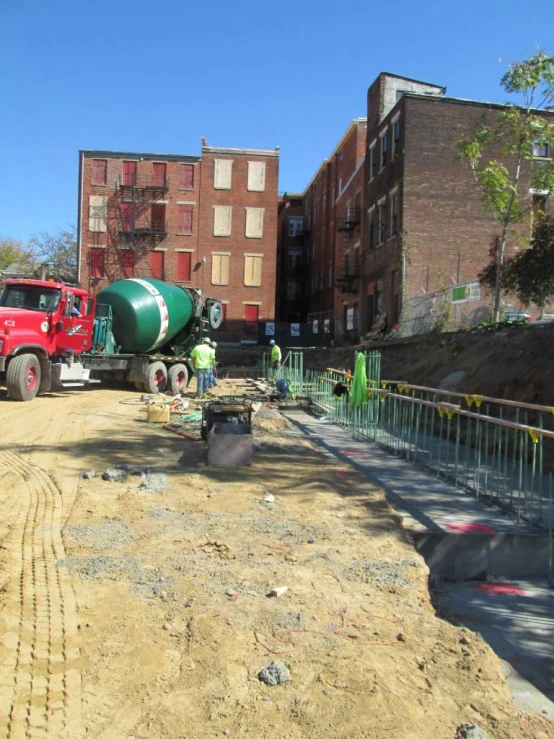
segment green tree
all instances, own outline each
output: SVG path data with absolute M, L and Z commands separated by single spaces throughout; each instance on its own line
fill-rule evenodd
M 11 264 L 15 262 L 22 262 L 27 261 L 28 253 L 22 241 L 14 238 L 0 236 L 0 271 L 4 270 Z
M 37 263 L 50 265 L 50 273 L 58 279 L 68 283 L 77 283 L 77 239 L 75 227 L 71 226 L 68 229 L 52 234 L 42 232 L 30 240 L 29 246 Z
M 502 287 L 516 294 L 523 305 L 528 306 L 534 303 L 539 309 L 541 318 L 543 317 L 546 304 L 554 294 L 554 220 L 549 218 L 543 218 L 535 224 L 531 241 L 528 247 L 510 259 L 506 261 L 502 279 Z
M 495 254 L 493 318 L 499 320 L 503 265 L 507 240 L 513 225 L 524 220 L 526 213 L 522 201 L 522 173 L 525 163 L 536 160 L 530 169 L 531 187 L 541 192 L 552 192 L 554 188 L 554 162 L 543 155 L 551 154 L 554 143 L 554 114 L 549 111 L 554 103 L 554 57 L 540 51 L 523 61 L 514 63 L 500 81 L 505 92 L 515 96 L 517 100 L 508 104 L 499 113 L 493 125 L 480 125 L 469 135 L 458 142 L 459 159 L 469 167 L 475 180 L 480 199 L 486 212 L 492 214 L 500 224 L 501 230 Z

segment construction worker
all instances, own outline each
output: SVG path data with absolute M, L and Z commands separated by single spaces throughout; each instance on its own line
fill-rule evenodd
M 270 356 L 271 366 L 274 375 L 277 372 L 281 365 L 281 357 L 282 359 L 281 351 L 278 345 L 277 346 L 275 342 L 272 338 L 269 343 L 271 348 L 271 352 Z
M 213 355 L 212 358 L 212 363 L 210 366 L 209 375 L 209 379 L 208 388 L 217 387 L 216 376 L 216 360 L 215 358 L 216 354 L 217 342 L 213 341 L 212 340 L 211 345 Z
M 211 346 L 210 339 L 206 337 L 201 344 L 199 344 L 191 351 L 191 360 L 194 371 L 197 378 L 197 388 L 196 397 L 202 396 L 209 388 L 209 378 L 210 366 L 215 365 L 215 354 Z

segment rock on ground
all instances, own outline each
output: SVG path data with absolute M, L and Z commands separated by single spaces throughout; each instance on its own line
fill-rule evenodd
M 290 672 L 284 663 L 278 661 L 274 661 L 259 673 L 259 679 L 267 685 L 272 686 L 280 685 L 290 681 L 292 678 Z

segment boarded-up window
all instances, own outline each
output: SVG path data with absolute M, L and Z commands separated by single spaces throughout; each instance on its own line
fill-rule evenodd
M 107 160 L 100 160 L 96 159 L 92 161 L 92 185 L 106 185 L 107 169 Z
M 90 278 L 103 278 L 105 275 L 105 250 L 98 248 L 91 248 L 89 251 L 89 258 Z
M 217 158 L 214 162 L 214 189 L 221 189 L 230 190 L 232 183 L 232 170 L 233 160 L 227 159 L 223 160 Z
M 151 230 L 153 234 L 166 234 L 166 205 L 163 203 L 153 203 L 151 206 Z
M 179 183 L 179 187 L 182 189 L 193 189 L 194 185 L 194 166 L 191 164 L 180 164 Z
M 259 305 L 244 305 L 244 324 L 243 331 L 246 338 L 254 339 L 257 335 L 257 326 L 259 315 Z
M 153 165 L 152 182 L 153 186 L 158 187 L 166 187 L 166 163 L 158 163 L 154 162 Z
M 164 261 L 165 253 L 161 251 L 151 251 L 150 254 L 150 277 L 162 280 L 164 279 Z
M 214 285 L 227 285 L 229 282 L 229 268 L 230 256 L 226 254 L 212 254 L 212 268 L 211 283 Z
M 263 238 L 263 230 L 264 208 L 250 208 L 246 207 L 246 219 L 245 234 L 247 238 Z
M 177 272 L 176 277 L 178 281 L 191 281 L 191 259 L 192 255 L 191 252 L 177 252 Z
M 261 286 L 262 272 L 262 255 L 245 255 L 244 272 L 244 286 L 253 286 L 257 287 Z
M 213 236 L 231 236 L 232 214 L 232 206 L 214 206 L 214 217 Z
M 248 191 L 261 192 L 265 191 L 265 182 L 266 162 L 248 161 L 248 176 L 247 187 Z
M 89 232 L 107 232 L 107 196 L 101 196 L 91 195 L 89 198 Z
M 131 232 L 134 227 L 134 222 L 135 204 L 131 202 L 121 202 L 119 206 L 120 212 L 121 226 L 121 230 L 125 232 Z
M 134 278 L 135 256 L 135 252 L 131 249 L 125 249 L 120 252 L 120 258 L 121 274 L 122 278 Z
M 178 207 L 178 233 L 183 234 L 192 234 L 193 205 L 180 204 Z
M 137 161 L 124 161 L 122 164 L 122 184 L 126 186 L 132 186 L 136 185 L 137 165 Z

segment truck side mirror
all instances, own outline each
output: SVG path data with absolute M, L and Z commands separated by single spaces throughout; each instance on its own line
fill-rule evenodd
M 64 323 L 62 321 L 58 321 L 55 326 L 55 327 L 57 331 L 61 331 L 64 327 Z

